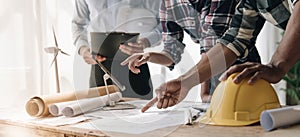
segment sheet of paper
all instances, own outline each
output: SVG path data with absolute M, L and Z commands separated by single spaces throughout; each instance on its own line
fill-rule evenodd
M 24 108 L 18 107 L 14 108 L 16 107 L 11 108 L 13 107 L 0 107 L 0 118 L 1 120 L 18 121 L 25 120 L 29 120 L 34 119 L 30 116 L 29 116 Z
M 198 111 L 190 111 L 192 106 L 199 103 L 188 102 L 184 102 L 173 107 L 166 109 L 157 109 L 156 107 L 152 107 L 145 113 L 140 113 L 140 108 L 149 101 L 141 100 L 135 100 L 137 101 L 123 102 L 137 106 L 137 109 L 114 110 L 110 111 L 97 110 L 97 111 L 74 117 L 67 117 L 63 116 L 57 117 L 35 118 L 28 115 L 24 109 L 16 108 L 10 108 L 9 112 L 7 108 L 5 112 L 0 110 L 0 119 L 11 120 L 19 122 L 34 123 L 55 126 L 67 125 L 84 128 L 97 129 L 119 132 L 135 134 L 139 134 L 161 128 L 178 125 L 185 124 L 187 120 L 191 117 L 191 112 L 194 116 Z M 90 120 L 93 122 L 85 122 L 81 123 L 82 121 L 86 121 Z
M 148 102 L 139 100 L 137 101 L 125 102 L 128 103 L 137 105 L 138 109 L 115 110 L 113 111 L 103 111 L 99 110 L 94 112 L 85 114 L 85 116 L 92 117 L 97 117 L 102 119 L 93 120 L 87 123 L 83 123 L 77 124 L 72 126 L 83 128 L 97 129 L 103 131 L 108 131 L 125 133 L 132 134 L 140 134 L 162 128 L 173 126 L 181 125 L 187 123 L 188 119 L 200 112 L 190 107 L 196 104 L 192 103 L 185 102 L 177 106 L 166 109 L 157 109 L 156 107 L 152 107 L 147 111 L 145 113 L 141 113 L 140 108 Z
M 260 118 L 261 125 L 266 131 L 270 131 L 274 129 L 282 127 L 291 125 L 298 124 L 300 123 L 300 110 L 299 112 L 300 105 L 296 106 L 284 107 L 282 108 L 274 109 L 263 111 Z
M 58 117 L 43 118 L 39 119 L 37 118 L 35 119 L 27 120 L 27 122 L 39 124 L 41 124 L 53 126 L 57 126 L 70 125 L 78 123 L 92 119 L 93 118 L 83 116 L 71 117 L 60 116 Z
M 145 113 L 137 114 L 133 116 L 110 117 L 108 117 L 101 119 L 94 120 L 87 123 L 82 123 L 71 126 L 77 127 L 84 128 L 88 127 L 88 125 L 92 125 L 93 129 L 97 129 L 100 130 L 117 132 L 133 134 L 140 134 L 151 131 L 157 129 L 166 127 L 179 125 L 184 124 L 186 120 L 186 116 L 187 116 L 184 111 L 178 111 L 174 112 L 168 111 L 165 111 L 161 112 L 149 112 Z
M 69 125 L 79 123 L 88 120 L 93 119 L 90 117 L 83 116 L 71 117 L 71 118 L 63 116 L 57 117 L 52 117 L 38 118 L 29 116 L 24 109 L 25 108 L 6 108 L 2 109 L 1 107 L 0 112 L 0 119 L 3 120 L 12 121 L 10 122 L 27 123 L 42 124 L 46 125 L 55 126 Z

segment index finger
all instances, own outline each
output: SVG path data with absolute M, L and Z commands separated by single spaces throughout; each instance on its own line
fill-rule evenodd
M 154 98 L 152 98 L 141 110 L 142 114 L 143 113 L 146 111 L 155 104 L 158 100 L 158 98 L 156 97 Z
M 132 56 L 129 57 L 119 64 L 122 64 L 120 65 L 124 66 L 129 63 L 130 59 L 131 61 Z
M 135 43 L 129 42 L 128 45 L 129 46 L 137 48 L 141 48 L 143 47 L 139 44 L 141 43 Z
M 101 56 L 97 55 L 96 55 L 95 59 L 96 58 L 98 62 L 102 62 L 106 60 L 106 57 Z

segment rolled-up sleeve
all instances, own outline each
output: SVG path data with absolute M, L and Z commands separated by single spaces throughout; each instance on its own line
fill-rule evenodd
M 255 42 L 259 33 L 261 30 L 265 22 L 265 19 L 258 14 L 258 13 L 252 5 L 248 0 L 242 0 L 238 5 L 236 9 L 235 15 L 233 17 L 231 22 L 230 27 L 224 35 L 219 39 L 216 41 L 222 44 L 227 46 L 230 49 L 240 58 L 244 58 L 248 56 L 249 50 L 251 47 L 255 46 Z
M 76 0 L 75 3 L 75 8 L 73 17 L 72 22 L 72 29 L 73 43 L 76 47 L 78 52 L 79 48 L 84 45 L 89 46 L 87 34 L 87 28 L 89 24 L 90 20 L 89 16 L 90 14 L 87 4 L 85 1 L 86 0 Z
M 300 0 L 293 0 L 293 5 L 297 4 L 295 3 L 299 1 Z
M 147 33 L 145 37 L 149 40 L 150 44 L 151 48 L 152 47 L 159 45 L 161 43 L 162 35 L 162 30 L 161 25 L 158 24 L 158 25 L 155 29 L 148 33 Z
M 300 0 L 292 0 L 292 8 L 294 8 L 295 4 Z
M 162 27 L 162 35 L 163 39 L 164 47 L 163 51 L 169 54 L 172 58 L 174 63 L 176 64 L 180 62 L 181 58 L 181 54 L 184 52 L 185 44 L 182 43 L 184 36 L 184 30 L 175 22 L 173 17 L 172 12 L 168 12 L 168 10 L 166 7 L 166 3 L 164 2 L 171 2 L 169 1 L 162 1 L 160 12 L 160 19 Z M 173 7 L 169 7 L 167 8 L 171 8 Z
M 235 53 L 239 58 L 246 58 L 249 52 L 255 45 L 256 39 L 262 28 L 266 20 L 276 26 L 282 29 L 285 29 L 289 19 L 290 15 L 290 11 L 286 0 L 280 0 L 264 1 L 254 0 L 241 0 L 236 9 L 235 14 L 231 22 L 230 27 L 224 35 L 217 41 L 225 45 Z

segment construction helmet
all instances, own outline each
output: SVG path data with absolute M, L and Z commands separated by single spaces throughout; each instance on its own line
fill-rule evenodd
M 223 81 L 218 85 L 213 94 L 212 98 L 211 103 L 204 116 L 200 119 L 200 123 L 215 125 L 232 126 L 240 126 L 249 125 L 254 123 L 259 122 L 261 112 L 268 109 L 279 108 L 280 104 L 276 93 L 272 86 L 264 80 L 260 79 L 254 85 L 250 85 L 246 82 L 250 79 L 245 79 L 238 84 L 236 84 L 232 81 L 237 74 L 235 73 L 230 76 L 227 80 Z

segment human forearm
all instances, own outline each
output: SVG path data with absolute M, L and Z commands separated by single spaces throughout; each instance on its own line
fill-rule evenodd
M 281 72 L 281 76 L 283 76 L 300 58 L 300 49 L 299 51 L 300 43 L 300 17 L 299 19 L 300 11 L 300 6 L 299 2 L 297 2 L 294 9 L 293 14 L 292 14 L 287 26 L 285 33 L 281 42 L 275 53 L 272 58 L 270 63 L 269 64 L 277 68 Z
M 136 53 L 132 55 L 122 62 L 121 65 L 123 65 L 123 66 L 128 64 L 129 69 L 134 73 L 138 74 L 139 72 L 140 74 L 140 69 L 138 67 L 145 63 L 150 62 L 167 66 L 169 66 L 173 64 L 173 62 L 171 58 L 168 54 L 163 52 L 159 53 L 155 52 L 149 52 L 145 53 Z
M 88 46 L 84 45 L 82 46 L 80 46 L 78 50 L 79 55 L 83 56 L 86 52 L 89 52 L 90 54 L 90 48 Z
M 259 79 L 263 79 L 271 83 L 275 83 L 279 82 L 282 78 L 284 76 L 300 57 L 300 52 L 299 48 L 300 44 L 300 20 L 298 17 L 300 13 L 300 9 L 299 8 L 300 4 L 296 3 L 294 11 L 289 20 L 286 30 L 285 34 L 279 46 L 273 56 L 269 64 L 265 65 L 260 64 L 256 63 L 250 63 L 250 62 L 238 65 L 239 66 L 232 67 L 225 72 L 221 79 L 224 80 L 230 75 L 237 72 L 241 72 L 234 78 L 234 82 L 237 83 L 241 82 L 244 78 L 249 77 L 248 83 L 253 84 Z
M 87 30 L 87 26 L 88 26 L 90 21 L 89 18 L 89 10 L 87 4 L 85 0 L 77 0 L 75 1 L 75 5 L 74 14 L 72 20 L 72 31 L 73 43 L 76 47 L 79 54 L 80 54 L 80 48 L 84 46 L 89 46 L 87 35 L 88 34 Z
M 153 63 L 162 65 L 167 66 L 169 66 L 173 64 L 173 61 L 168 53 L 161 51 L 163 52 L 157 53 L 159 52 L 149 52 L 144 54 L 149 54 L 149 59 L 148 61 Z
M 149 32 L 143 35 L 145 36 L 140 38 L 145 39 L 147 39 L 148 44 L 146 48 L 148 47 L 157 46 L 161 43 L 162 37 L 162 29 L 160 24 L 158 24 L 156 28 Z
M 213 76 L 224 71 L 227 67 L 231 65 L 236 61 L 237 57 L 237 55 L 228 48 L 223 45 L 219 43 L 215 46 L 204 55 L 202 59 L 198 62 L 196 66 L 192 68 L 187 72 L 183 75 L 178 78 L 184 83 L 187 87 L 191 87 L 190 88 L 203 82 L 206 81 Z
M 72 22 L 72 29 L 73 43 L 75 45 L 77 53 L 80 54 L 80 50 L 82 47 L 89 46 L 87 35 L 87 31 L 83 28 L 84 27 L 77 24 L 74 22 Z

